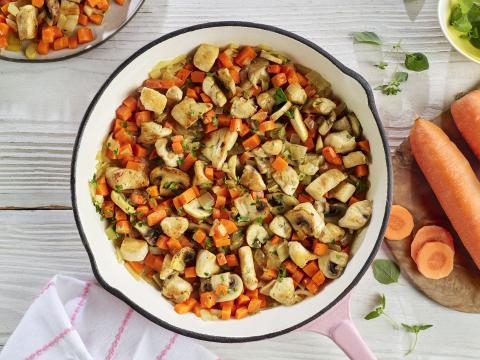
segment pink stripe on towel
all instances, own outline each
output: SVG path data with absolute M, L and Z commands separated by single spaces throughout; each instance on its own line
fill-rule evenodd
M 129 320 L 133 313 L 133 309 L 129 308 L 118 330 L 113 342 L 112 343 L 105 359 L 107 360 L 111 360 L 112 359 L 119 344 L 122 336 L 127 326 Z
M 162 351 L 156 358 L 156 360 L 165 360 L 166 358 L 166 357 L 173 346 L 178 336 L 178 334 L 174 334 L 170 339 L 168 343 Z
M 89 281 L 84 288 L 81 296 L 80 300 L 71 316 L 70 320 L 73 327 L 77 316 L 80 310 L 83 306 L 85 302 L 89 292 L 90 288 L 92 284 Z

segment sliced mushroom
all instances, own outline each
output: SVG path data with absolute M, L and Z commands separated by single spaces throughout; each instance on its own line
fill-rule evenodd
M 356 187 L 352 184 L 346 181 L 344 181 L 341 183 L 329 192 L 329 195 L 334 198 L 344 203 L 346 203 L 356 191 Z
M 237 155 L 232 155 L 228 160 L 226 164 L 223 164 L 222 169 L 227 175 L 231 180 L 237 181 L 236 170 L 238 163 L 238 159 Z
M 202 208 L 198 199 L 195 199 L 190 202 L 184 205 L 183 206 L 183 210 L 189 215 L 197 219 L 205 219 L 209 217 L 212 213 L 212 211 L 209 211 Z
M 219 80 L 225 89 L 228 97 L 230 98 L 234 96 L 236 92 L 236 85 L 234 80 L 228 68 L 222 68 L 217 71 L 217 75 Z
M 162 295 L 176 303 L 180 303 L 188 299 L 192 293 L 193 289 L 192 285 L 187 281 L 180 277 L 180 276 L 176 274 L 170 277 L 169 277 L 164 281 L 162 289 Z
M 140 100 L 146 110 L 152 111 L 156 114 L 162 114 L 167 104 L 167 100 L 166 96 L 155 90 L 150 88 L 144 87 L 141 91 Z
M 155 143 L 159 138 L 163 138 L 168 136 L 172 133 L 172 129 L 170 128 L 163 127 L 159 124 L 152 121 L 148 122 L 141 123 L 141 132 L 138 138 L 138 142 L 144 144 L 150 145 Z
M 292 126 L 302 142 L 306 141 L 308 137 L 308 131 L 303 120 L 302 116 L 298 107 L 294 107 L 293 110 L 293 115 L 290 119 L 290 122 Z
M 320 239 L 323 243 L 331 243 L 331 242 L 339 240 L 345 236 L 345 230 L 338 226 L 332 223 L 326 223 L 325 227 L 321 236 Z
M 363 227 L 367 223 L 370 218 L 372 211 L 372 204 L 371 200 L 362 200 L 355 203 L 349 206 L 345 214 L 339 221 L 339 226 L 353 230 L 357 230 Z
M 286 88 L 285 93 L 287 97 L 288 100 L 294 104 L 301 105 L 305 104 L 305 103 L 307 99 L 307 95 L 305 91 L 299 83 L 293 83 L 295 84 L 291 84 Z
M 223 107 L 226 103 L 227 99 L 225 95 L 220 88 L 215 82 L 215 79 L 211 76 L 206 76 L 203 81 L 202 84 L 202 88 L 203 92 L 209 96 L 212 100 L 215 105 L 219 107 Z
M 239 230 L 231 235 L 231 240 L 230 249 L 231 251 L 235 251 L 245 244 L 245 239 L 244 232 L 243 230 Z
M 332 279 L 336 279 L 342 274 L 344 269 L 347 264 L 348 260 L 348 254 L 332 250 L 330 249 L 328 253 L 318 258 L 318 263 L 320 271 L 324 274 L 325 277 Z
M 202 154 L 209 160 L 211 161 L 214 168 L 221 170 L 222 166 L 226 159 L 229 151 L 233 148 L 238 137 L 238 132 L 232 132 L 227 129 L 229 128 L 221 128 L 209 134 L 205 142 L 205 146 L 202 150 Z
M 256 86 L 260 85 L 262 91 L 268 90 L 270 80 L 270 76 L 266 70 L 269 64 L 268 60 L 264 59 L 260 57 L 255 58 L 248 67 L 247 73 L 249 81 Z
M 206 192 L 197 198 L 199 202 L 200 206 L 206 210 L 211 211 L 212 207 L 213 208 L 215 201 L 215 200 L 212 194 L 208 192 Z
M 282 214 L 299 204 L 299 201 L 295 197 L 291 196 L 279 192 L 275 193 L 267 194 L 266 197 L 272 213 L 274 215 Z
M 172 117 L 182 126 L 185 128 L 189 128 L 194 124 L 208 111 L 212 109 L 213 105 L 205 103 L 198 103 L 193 99 L 189 97 L 185 97 L 182 101 L 177 104 L 172 108 L 171 113 Z
M 217 263 L 215 254 L 214 254 L 207 250 L 202 249 L 197 252 L 196 264 L 195 268 L 197 276 L 201 278 L 208 278 L 215 274 L 220 273 L 220 268 Z
M 150 182 L 155 185 L 159 185 L 159 194 L 162 196 L 172 196 L 180 191 L 189 187 L 191 183 L 189 175 L 179 169 L 172 167 L 162 167 L 158 166 L 153 169 L 150 173 Z
M 270 230 L 276 235 L 277 235 L 282 238 L 287 238 L 288 240 L 291 236 L 292 232 L 292 228 L 290 224 L 287 219 L 283 216 L 281 215 L 276 215 L 272 220 L 269 225 Z
M 246 234 L 246 240 L 249 246 L 253 248 L 259 248 L 264 244 L 265 244 L 268 239 L 268 233 L 265 228 L 261 225 L 256 223 L 251 223 L 247 229 Z
M 144 240 L 140 240 L 129 237 L 125 237 L 122 242 L 120 249 L 121 254 L 123 259 L 127 261 L 143 261 L 148 252 L 148 244 Z
M 211 180 L 207 178 L 204 171 L 205 171 L 205 162 L 201 160 L 197 160 L 194 164 L 194 168 L 195 176 L 193 181 L 193 185 L 198 186 L 203 189 L 208 188 L 209 188 L 214 184 Z
M 180 273 L 184 272 L 187 263 L 188 263 L 195 259 L 195 252 L 192 248 L 188 247 L 182 247 L 178 252 L 174 254 L 171 261 L 170 266 L 173 270 L 177 271 Z
M 205 72 L 209 72 L 213 66 L 219 54 L 219 48 L 213 45 L 207 44 L 201 44 L 197 49 L 194 55 L 193 60 L 193 64 L 199 69 Z
M 269 155 L 274 156 L 280 154 L 283 148 L 283 144 L 282 140 L 278 139 L 274 140 L 270 140 L 263 143 L 261 147 L 266 154 Z
M 330 133 L 324 140 L 324 145 L 333 147 L 336 153 L 344 154 L 353 151 L 356 147 L 356 143 L 355 139 L 351 134 L 344 130 L 344 131 Z
M 170 167 L 174 167 L 178 166 L 182 158 L 183 160 L 183 155 L 177 154 L 173 152 L 168 151 L 166 147 L 168 142 L 169 141 L 165 138 L 159 138 L 155 143 L 155 148 L 158 155 L 164 161 L 166 165 Z
M 167 91 L 165 95 L 169 103 L 171 103 L 175 104 L 181 101 L 183 97 L 183 93 L 181 89 L 177 86 L 171 86 Z
M 254 115 L 257 110 L 253 99 L 246 99 L 243 97 L 236 97 L 231 100 L 231 106 L 230 113 L 233 117 L 241 119 L 246 119 Z
M 342 158 L 344 167 L 347 168 L 352 168 L 359 165 L 367 164 L 368 160 L 364 153 L 361 151 L 355 151 L 350 153 L 349 153 Z
M 108 167 L 105 173 L 107 182 L 109 186 L 113 189 L 121 191 L 137 189 L 147 187 L 149 184 L 149 180 L 147 176 L 143 171 L 131 169 L 114 167 Z
M 305 188 L 305 191 L 312 196 L 315 200 L 319 200 L 329 191 L 336 187 L 341 182 L 348 177 L 338 169 L 330 169 L 323 173 L 319 176 Z
M 136 210 L 133 206 L 129 203 L 124 195 L 116 191 L 112 190 L 110 196 L 112 201 L 127 214 L 134 214 Z
M 292 305 L 296 302 L 295 293 L 295 288 L 293 280 L 291 277 L 287 277 L 275 280 L 269 292 L 269 296 L 278 302 L 284 305 Z
M 20 40 L 33 39 L 36 37 L 38 24 L 37 23 L 37 10 L 35 6 L 29 5 L 25 5 L 21 7 L 16 15 L 17 28 L 18 36 Z
M 241 184 L 253 191 L 262 191 L 266 189 L 266 186 L 260 173 L 252 166 L 247 164 L 244 168 L 240 181 Z
M 244 285 L 247 289 L 251 290 L 255 290 L 258 286 L 258 280 L 256 276 L 252 252 L 251 247 L 247 246 L 242 246 L 238 251 L 240 262 L 241 273 Z
M 295 264 L 301 268 L 304 268 L 308 262 L 317 259 L 318 257 L 306 249 L 300 242 L 296 241 L 291 241 L 288 243 L 289 251 L 289 255 L 292 260 Z
M 279 109 L 269 117 L 271 121 L 275 121 L 277 120 L 281 117 L 292 107 L 292 103 L 289 101 L 288 101 L 284 103 L 280 109 Z
M 312 236 L 316 238 L 319 238 L 325 225 L 322 217 L 315 209 L 312 204 L 307 202 L 308 203 L 301 203 L 296 206 L 291 210 L 286 213 L 285 216 L 288 220 L 297 234 L 300 240 L 302 240 L 309 236 Z
M 237 198 L 233 201 L 239 215 L 243 218 L 245 218 L 245 222 L 250 222 L 258 218 L 264 218 L 268 215 L 270 211 L 266 202 L 261 200 L 259 201 L 254 201 L 251 194 L 247 193 Z
M 176 238 L 176 239 L 180 238 L 183 234 L 188 228 L 188 220 L 183 217 L 179 217 L 173 216 L 175 217 L 167 217 L 162 220 L 160 224 L 163 232 L 168 236 L 172 238 Z
M 226 272 L 225 273 L 217 274 L 212 276 L 210 282 L 211 290 L 215 291 L 219 285 L 225 285 L 229 288 L 226 294 L 217 295 L 216 300 L 218 302 L 222 302 L 234 300 L 240 296 L 243 292 L 244 287 L 242 280 L 239 275 L 234 273 Z
M 155 228 L 150 227 L 144 223 L 140 221 L 138 221 L 134 223 L 134 227 L 142 236 L 148 244 L 152 246 L 156 245 L 157 240 L 159 235 L 159 231 Z
M 272 91 L 267 91 L 259 94 L 256 98 L 257 103 L 260 107 L 262 109 L 269 113 L 272 111 L 273 107 L 275 104 L 275 100 Z
M 288 166 L 281 171 L 276 171 L 271 175 L 275 181 L 281 188 L 285 194 L 290 195 L 294 194 L 299 184 L 299 179 L 298 175 L 292 167 Z

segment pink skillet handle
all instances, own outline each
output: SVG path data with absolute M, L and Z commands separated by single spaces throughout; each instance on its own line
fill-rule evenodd
M 301 328 L 301 330 L 313 331 L 329 337 L 341 348 L 350 359 L 355 360 L 376 360 L 376 358 L 362 338 L 355 327 L 353 322 L 350 317 L 349 309 L 350 295 L 349 293 L 338 303 L 324 314 Z

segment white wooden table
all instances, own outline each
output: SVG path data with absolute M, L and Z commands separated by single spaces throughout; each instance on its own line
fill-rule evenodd
M 387 97 L 376 92 L 377 106 L 388 134 L 392 150 L 405 137 L 416 114 L 427 117 L 434 116 L 447 106 L 456 93 L 473 87 L 480 78 L 479 66 L 469 62 L 453 50 L 441 34 L 436 18 L 436 0 L 380 0 L 292 1 L 254 0 L 229 2 L 213 0 L 147 0 L 138 14 L 126 27 L 102 46 L 77 58 L 50 64 L 19 64 L 0 61 L 0 349 L 16 326 L 25 310 L 48 279 L 57 273 L 83 278 L 91 276 L 91 269 L 77 232 L 72 215 L 69 188 L 69 173 L 72 148 L 78 126 L 88 104 L 100 86 L 118 64 L 140 47 L 159 36 L 182 27 L 202 22 L 224 20 L 243 20 L 275 25 L 299 34 L 317 43 L 350 67 L 361 73 L 374 86 L 386 81 L 400 59 L 392 52 L 391 45 L 401 40 L 405 50 L 425 52 L 430 61 L 430 71 L 411 75 L 400 95 Z M 408 334 L 395 330 L 383 319 L 367 321 L 362 318 L 375 305 L 377 293 L 386 293 L 388 312 L 400 321 L 411 323 L 433 323 L 434 327 L 422 334 L 413 359 L 480 359 L 479 315 L 464 314 L 445 309 L 425 298 L 401 277 L 400 284 L 385 286 L 376 282 L 369 270 L 354 292 L 352 314 L 357 327 L 379 359 L 401 359 L 411 339 Z M 345 359 L 344 354 L 327 339 L 315 334 L 296 332 L 278 338 L 259 342 L 233 345 L 208 343 L 203 344 L 226 359 Z M 350 32 L 365 30 L 375 31 L 384 39 L 385 45 L 378 47 L 362 44 L 353 44 Z M 390 64 L 386 71 L 380 71 L 372 65 L 383 59 Z M 383 247 L 378 256 L 382 258 L 389 256 Z

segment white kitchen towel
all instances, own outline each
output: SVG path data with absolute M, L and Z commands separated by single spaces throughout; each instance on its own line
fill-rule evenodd
M 111 360 L 115 359 L 198 360 L 219 360 L 217 356 L 192 340 L 171 332 L 149 321 L 99 286 L 95 281 L 87 282 L 64 276 L 55 276 L 32 303 L 0 354 L 0 360 L 9 360 L 24 359 L 28 360 L 73 359 L 102 359 Z

